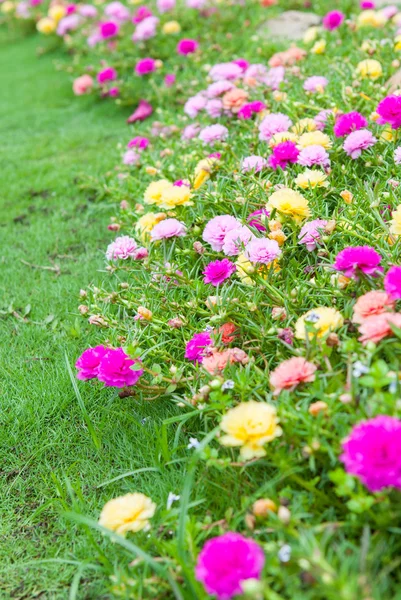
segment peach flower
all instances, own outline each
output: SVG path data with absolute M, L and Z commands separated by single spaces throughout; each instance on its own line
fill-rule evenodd
M 373 290 L 366 293 L 357 299 L 353 309 L 353 323 L 363 323 L 369 316 L 382 314 L 389 309 L 394 309 L 395 303 L 385 291 L 377 291 Z
M 371 341 L 375 343 L 392 334 L 391 324 L 401 328 L 401 314 L 391 313 L 381 313 L 383 314 L 374 315 L 367 317 L 360 326 L 359 329 L 361 336 L 358 340 L 364 345 Z
M 284 361 L 270 374 L 270 384 L 274 389 L 272 394 L 277 395 L 284 389 L 291 389 L 304 382 L 314 382 L 315 376 L 316 366 L 301 357 L 294 357 Z
M 294 46 L 285 51 L 276 53 L 272 56 L 269 61 L 269 66 L 273 67 L 284 66 L 290 66 L 299 61 L 303 59 L 306 55 L 306 51 Z
M 231 110 L 233 113 L 237 113 L 239 110 L 248 99 L 248 93 L 240 88 L 233 88 L 224 94 L 222 98 L 223 107 L 227 110 Z
M 76 96 L 83 95 L 90 91 L 92 89 L 94 82 L 93 78 L 89 75 L 85 74 L 75 79 L 73 83 L 73 91 Z
M 227 349 L 221 352 L 212 347 L 210 354 L 203 358 L 202 365 L 211 375 L 213 375 L 223 371 L 227 364 L 240 363 L 244 365 L 248 363 L 249 358 L 245 352 L 238 348 Z

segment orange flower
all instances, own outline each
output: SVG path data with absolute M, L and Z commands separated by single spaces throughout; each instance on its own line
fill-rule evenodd
M 381 313 L 383 314 L 374 315 L 367 317 L 360 326 L 359 331 L 362 334 L 359 340 L 364 345 L 371 341 L 376 343 L 384 338 L 393 334 L 390 324 L 401 327 L 401 314 L 391 313 Z
M 233 88 L 224 94 L 222 98 L 223 107 L 227 110 L 231 110 L 233 113 L 237 113 L 239 110 L 248 99 L 248 93 L 243 90 L 239 88 Z
M 306 55 L 306 51 L 294 46 L 285 51 L 274 54 L 269 61 L 269 66 L 273 67 L 282 66 L 290 66 L 303 59 Z
M 389 309 L 391 310 L 394 308 L 395 302 L 390 298 L 386 292 L 382 291 L 370 291 L 358 298 L 353 309 L 353 322 L 362 324 L 367 318 L 373 315 L 378 315 L 384 313 Z
M 244 365 L 249 361 L 249 358 L 245 352 L 238 348 L 227 349 L 221 352 L 213 348 L 210 355 L 205 357 L 202 362 L 202 366 L 212 375 L 218 374 L 218 373 L 223 371 L 227 364 L 240 363 Z
M 274 389 L 272 394 L 277 395 L 284 389 L 292 389 L 304 382 L 314 382 L 315 376 L 316 366 L 301 357 L 294 357 L 284 361 L 270 374 L 270 384 Z
M 228 344 L 234 341 L 236 337 L 238 337 L 236 333 L 237 329 L 237 328 L 234 324 L 229 322 L 224 324 L 220 327 L 218 331 L 221 335 L 221 339 L 223 344 Z

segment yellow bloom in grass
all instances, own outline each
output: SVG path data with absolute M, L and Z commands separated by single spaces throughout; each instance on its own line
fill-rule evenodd
M 167 180 L 163 179 L 149 184 L 145 191 L 144 198 L 145 203 L 150 204 L 154 204 L 159 205 L 161 201 L 161 197 L 163 192 L 173 186 L 173 184 Z
M 272 92 L 272 95 L 273 99 L 277 102 L 282 102 L 286 100 L 288 96 L 288 94 L 279 90 L 276 90 Z
M 353 194 L 348 190 L 343 190 L 340 194 L 341 198 L 348 204 L 351 204 L 353 200 Z
M 327 149 L 331 149 L 332 143 L 328 135 L 318 130 L 316 131 L 312 131 L 305 133 L 301 135 L 298 141 L 298 146 L 302 149 L 307 147 L 311 145 L 319 145 Z
M 319 170 L 306 169 L 303 173 L 299 174 L 294 180 L 296 184 L 303 189 L 313 189 L 319 187 L 328 187 L 329 183 L 327 181 L 327 175 L 323 172 Z
M 113 499 L 109 501 L 104 505 L 99 520 L 99 525 L 123 535 L 130 531 L 137 532 L 149 526 L 149 519 L 153 517 L 156 509 L 156 504 L 148 497 L 141 493 L 130 493 Z
M 14 3 L 11 1 L 10 1 L 7 0 L 0 4 L 0 9 L 2 13 L 7 14 L 13 11 L 14 7 Z
M 299 135 L 305 132 L 311 132 L 316 130 L 317 129 L 317 125 L 313 118 L 304 118 L 299 121 L 291 128 L 293 132 L 294 132 Z
M 316 40 L 317 37 L 319 32 L 319 28 L 315 26 L 308 28 L 304 35 L 303 40 L 304 43 L 307 44 L 311 43 Z
M 310 52 L 314 54 L 320 55 L 324 53 L 326 49 L 326 41 L 324 40 L 317 40 L 314 45 L 311 49 Z
M 252 286 L 255 285 L 254 280 L 249 276 L 255 272 L 255 267 L 248 259 L 244 254 L 239 254 L 236 261 L 236 275 L 238 276 L 242 283 Z
M 234 447 L 241 447 L 240 455 L 243 459 L 248 460 L 253 458 L 266 456 L 266 452 L 263 446 L 282 434 L 282 430 L 278 424 L 279 420 L 277 416 L 275 407 L 266 403 L 253 401 L 249 401 L 240 404 L 228 411 L 223 417 L 220 426 L 221 430 L 225 433 L 220 439 L 220 443 L 225 446 Z
M 401 50 L 401 35 L 397 35 L 394 41 L 395 42 L 394 49 L 397 50 Z
M 298 223 L 310 216 L 311 213 L 308 204 L 308 200 L 298 192 L 288 188 L 282 188 L 271 195 L 266 206 L 269 211 L 276 209 L 279 214 L 291 217 Z
M 358 64 L 356 70 L 359 75 L 364 79 L 369 79 L 374 80 L 382 76 L 383 73 L 381 64 L 379 61 L 372 59 L 365 59 Z
M 163 33 L 166 34 L 177 34 L 181 31 L 181 27 L 179 23 L 177 21 L 173 20 L 165 23 L 162 29 Z
M 295 335 L 297 339 L 305 340 L 307 334 L 306 329 L 307 325 L 315 330 L 309 332 L 308 335 L 309 339 L 313 338 L 315 334 L 319 338 L 323 337 L 327 334 L 337 329 L 343 325 L 343 318 L 340 312 L 333 308 L 329 307 L 319 307 L 309 311 L 297 320 L 295 327 Z
M 151 212 L 143 215 L 137 222 L 135 226 L 136 232 L 140 235 L 142 239 L 146 239 L 147 236 L 156 224 L 167 217 L 164 213 L 155 213 Z
M 394 133 L 392 128 L 390 125 L 386 125 L 383 129 L 381 133 L 380 138 L 381 140 L 390 142 L 394 140 Z
M 62 5 L 56 5 L 49 8 L 48 15 L 52 20 L 56 21 L 56 23 L 62 19 L 66 14 L 66 8 Z
M 392 21 L 396 26 L 400 26 L 401 24 L 401 12 L 397 12 L 392 19 Z
M 381 27 L 385 24 L 387 20 L 385 16 L 378 11 L 372 10 L 363 10 L 358 16 L 357 20 L 357 24 L 358 28 L 365 27 Z
M 390 233 L 394 235 L 401 235 L 401 205 L 399 205 L 396 209 L 396 210 L 392 212 L 392 219 L 390 223 Z
M 44 17 L 38 21 L 36 27 L 39 32 L 46 35 L 52 33 L 56 30 L 57 25 L 55 21 L 48 17 Z
M 282 132 L 274 134 L 269 141 L 269 146 L 273 149 L 276 145 L 285 141 L 291 141 L 295 143 L 297 143 L 298 139 L 298 137 L 295 133 L 287 131 L 288 132 Z
M 186 185 L 178 186 L 171 185 L 171 187 L 166 188 L 162 193 L 158 205 L 161 208 L 168 209 L 172 209 L 178 206 L 186 205 L 190 204 L 191 192 L 190 188 Z
M 212 171 L 219 159 L 216 157 L 209 157 L 199 161 L 195 168 L 194 175 L 194 180 L 193 187 L 196 191 L 204 183 L 209 179 Z

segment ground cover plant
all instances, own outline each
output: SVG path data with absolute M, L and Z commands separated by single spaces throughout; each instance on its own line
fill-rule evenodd
M 167 2 L 132 8 L 116 2 L 90 9 L 38 5 L 34 14 L 39 31 L 65 44 L 73 59 L 57 66 L 70 73 L 77 107 L 90 96 L 117 103 L 117 115 L 127 114 L 130 126 L 117 148 L 105 149 L 117 167 L 80 175 L 78 189 L 98 200 L 96 206 L 114 212 L 109 223 L 109 241 L 103 245 L 104 270 L 82 284 L 77 312 L 92 332 L 76 344 L 75 374 L 67 361 L 90 457 L 103 465 L 94 475 L 98 487 L 87 489 L 84 475 L 66 471 L 55 483 L 59 497 L 41 508 L 58 517 L 69 532 L 87 536 L 87 544 L 71 562 L 78 568 L 69 595 L 77 598 L 88 577 L 104 597 L 141 598 L 312 598 L 400 598 L 399 491 L 401 487 L 399 371 L 401 320 L 398 304 L 401 294 L 399 183 L 401 100 L 398 89 L 401 15 L 396 7 L 376 8 L 372 2 L 344 3 L 333 12 L 325 1 L 309 6 L 322 18 L 294 45 L 263 33 L 263 20 L 295 5 L 291 3 L 177 5 Z M 21 3 L 3 11 L 13 25 Z M 245 24 L 242 39 L 235 35 L 239 20 Z

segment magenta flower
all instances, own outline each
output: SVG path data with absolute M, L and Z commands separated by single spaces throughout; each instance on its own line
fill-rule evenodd
M 361 0 L 360 5 L 361 10 L 374 9 L 376 8 L 376 5 L 374 1 L 370 0 Z
M 375 111 L 379 114 L 379 118 L 376 123 L 383 125 L 390 124 L 393 129 L 398 129 L 401 125 L 401 96 L 389 95 L 382 100 Z
M 372 492 L 379 491 L 387 487 L 394 487 L 401 490 L 401 420 L 387 415 L 380 415 L 374 418 L 358 423 L 352 430 L 350 434 L 342 443 L 344 452 L 340 457 L 345 466 L 347 472 L 358 477 L 365 486 Z
M 187 55 L 196 52 L 199 46 L 199 44 L 197 41 L 193 39 L 186 38 L 179 41 L 176 48 L 178 54 L 185 55 Z
M 365 129 L 360 129 L 362 130 L 355 131 L 348 135 L 344 141 L 343 148 L 348 155 L 353 159 L 356 159 L 360 157 L 362 153 L 362 151 L 371 147 L 378 141 L 369 130 Z
M 328 223 L 327 220 L 315 219 L 315 220 L 305 223 L 302 227 L 298 236 L 299 244 L 304 244 L 308 251 L 313 251 L 319 243 L 321 239 L 322 232 Z
M 271 240 L 267 238 L 255 238 L 248 243 L 245 250 L 245 255 L 251 263 L 256 263 L 269 264 L 277 259 L 282 254 L 279 245 L 275 240 Z
M 212 340 L 208 332 L 203 332 L 201 333 L 194 334 L 192 338 L 187 343 L 185 349 L 185 358 L 190 361 L 195 362 L 201 363 L 203 359 L 205 350 L 208 346 L 212 345 Z
M 153 241 L 171 238 L 174 237 L 181 237 L 186 235 L 186 227 L 184 223 L 174 218 L 168 218 L 157 223 L 153 228 L 150 233 L 151 239 Z
M 147 7 L 143 5 L 144 6 L 139 6 L 136 11 L 132 18 L 132 22 L 135 24 L 139 23 L 148 17 L 152 17 L 152 13 L 151 10 Z
M 140 76 L 142 76 L 150 73 L 155 71 L 156 69 L 156 64 L 155 60 L 149 57 L 141 59 L 136 65 L 135 68 L 135 73 Z
M 360 271 L 367 275 L 375 276 L 383 270 L 379 265 L 382 257 L 371 246 L 357 246 L 355 247 L 347 247 L 338 253 L 333 268 L 338 271 L 342 271 L 346 277 L 358 279 L 358 271 Z
M 150 142 L 148 138 L 141 136 L 136 136 L 128 142 L 127 146 L 130 150 L 132 148 L 136 148 L 139 150 L 143 150 L 147 148 L 149 146 Z
M 260 209 L 253 212 L 248 216 L 247 221 L 251 227 L 253 227 L 261 232 L 266 232 L 266 228 L 265 224 L 270 215 L 269 211 L 265 209 Z
M 345 19 L 345 15 L 341 11 L 335 10 L 326 14 L 323 19 L 322 24 L 325 29 L 332 31 L 341 26 Z
M 112 21 L 107 21 L 109 22 L 104 22 L 99 24 L 99 32 L 103 40 L 104 39 L 108 39 L 114 37 L 118 34 L 119 30 L 119 25 Z
M 229 260 L 226 257 L 225 259 L 213 261 L 208 264 L 203 272 L 204 278 L 203 280 L 205 284 L 210 284 L 214 286 L 217 286 L 230 277 L 236 271 L 236 266 Z
M 127 120 L 127 123 L 130 124 L 138 121 L 142 121 L 148 118 L 153 112 L 153 108 L 148 102 L 144 100 L 140 100 L 137 108 Z
M 323 91 L 326 86 L 328 85 L 328 81 L 326 77 L 320 76 L 311 76 L 305 80 L 303 85 L 303 89 L 308 92 L 319 92 Z
M 204 546 L 198 557 L 195 571 L 197 580 L 203 584 L 207 593 L 216 596 L 218 600 L 229 600 L 234 596 L 243 593 L 242 583 L 249 579 L 260 579 L 265 560 L 263 550 L 256 542 L 237 533 L 229 532 L 220 536 L 210 539 Z
M 130 367 L 141 362 L 130 358 L 121 347 L 116 349 L 109 349 L 99 364 L 98 373 L 98 380 L 104 383 L 105 387 L 116 387 L 121 388 L 134 385 L 143 373 L 143 369 L 134 370 Z
M 401 266 L 392 266 L 387 273 L 384 279 L 384 286 L 385 290 L 390 297 L 395 300 L 401 299 Z
M 242 58 L 231 61 L 242 69 L 242 71 L 246 71 L 249 67 L 250 66 L 248 61 L 245 59 L 240 59 Z
M 175 84 L 176 80 L 176 75 L 174 74 L 166 74 L 164 78 L 164 83 L 167 88 L 171 87 Z
M 211 219 L 206 225 L 202 237 L 205 242 L 209 243 L 214 251 L 221 251 L 223 247 L 225 236 L 230 230 L 241 228 L 241 223 L 234 217 L 230 215 L 220 215 Z
M 89 348 L 84 351 L 75 363 L 75 367 L 78 369 L 77 378 L 81 380 L 89 380 L 97 377 L 100 363 L 103 358 L 108 351 L 108 349 L 102 345 L 99 345 L 93 348 Z
M 117 73 L 115 69 L 110 67 L 108 67 L 97 74 L 97 80 L 99 84 L 102 84 L 108 81 L 114 81 L 117 77 Z
M 266 109 L 266 104 L 261 101 L 254 101 L 245 104 L 240 108 L 237 114 L 238 118 L 245 119 L 250 119 L 253 115 L 258 113 Z
M 353 132 L 367 127 L 368 122 L 364 116 L 356 111 L 351 112 L 343 114 L 336 119 L 335 124 L 333 129 L 334 133 L 337 137 L 343 137 L 348 135 Z
M 285 141 L 276 145 L 273 149 L 272 155 L 269 158 L 269 165 L 275 170 L 278 168 L 285 169 L 289 163 L 296 163 L 300 152 L 297 147 L 295 143 L 291 141 Z

